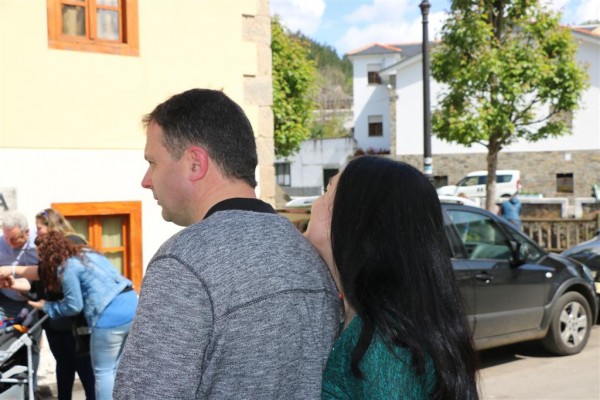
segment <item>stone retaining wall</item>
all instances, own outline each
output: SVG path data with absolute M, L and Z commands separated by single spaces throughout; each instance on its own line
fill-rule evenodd
M 523 191 L 531 193 L 540 193 L 545 197 L 565 197 L 570 198 L 591 196 L 592 185 L 600 183 L 600 151 L 595 150 L 587 151 L 537 152 L 500 152 L 497 169 L 516 169 L 521 171 L 521 182 Z M 435 176 L 448 176 L 448 184 L 455 184 L 470 171 L 487 170 L 486 153 L 474 153 L 470 154 L 433 154 L 433 171 Z M 574 193 L 556 192 L 556 174 L 573 173 Z M 406 162 L 422 170 L 423 160 L 423 155 L 396 155 L 391 158 Z

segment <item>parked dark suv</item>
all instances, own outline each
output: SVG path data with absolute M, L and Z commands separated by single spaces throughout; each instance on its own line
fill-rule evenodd
M 581 263 L 556 254 L 548 253 L 502 218 L 480 208 L 456 204 L 443 204 L 446 233 L 453 251 L 453 263 L 458 281 L 465 298 L 477 348 L 482 349 L 528 340 L 541 339 L 546 349 L 556 354 L 565 355 L 578 353 L 585 347 L 598 312 L 598 302 L 590 269 Z
M 452 248 L 452 260 L 456 275 L 467 305 L 468 316 L 478 349 L 484 349 L 527 340 L 540 339 L 547 350 L 560 355 L 579 353 L 586 345 L 599 308 L 590 269 L 581 263 L 556 254 L 548 253 L 502 218 L 480 208 L 465 205 L 459 200 L 442 200 L 446 233 Z M 310 212 L 305 208 L 279 211 L 303 231 Z

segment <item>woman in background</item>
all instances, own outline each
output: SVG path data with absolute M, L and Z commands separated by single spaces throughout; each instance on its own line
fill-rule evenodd
M 94 376 L 90 354 L 76 355 L 75 339 L 72 332 L 72 317 L 65 316 L 47 320 L 43 325 L 50 349 L 56 361 L 57 400 L 71 400 L 75 374 L 77 373 L 84 389 L 87 400 L 95 400 Z M 86 244 L 85 240 L 79 235 L 75 231 L 66 219 L 54 209 L 46 208 L 35 216 L 38 238 L 52 231 L 61 233 L 75 244 Z M 33 280 L 38 278 L 36 269 L 29 268 L 29 266 L 15 266 L 15 273 L 32 281 L 32 290 L 30 295 L 37 300 L 42 299 L 53 301 L 59 301 L 63 296 L 59 286 L 58 291 L 49 291 L 46 283 L 42 280 Z M 12 266 L 2 266 L 0 270 L 0 275 L 4 276 L 12 272 Z
M 75 339 L 72 333 L 72 317 L 62 317 L 54 319 L 49 319 L 44 323 L 44 327 L 51 351 L 56 361 L 56 372 L 58 400 L 71 400 L 74 380 L 77 373 L 84 389 L 87 400 L 95 400 L 94 377 L 90 354 L 76 355 Z M 38 238 L 52 231 L 60 232 L 76 244 L 86 244 L 85 240 L 77 234 L 68 221 L 59 213 L 50 207 L 42 211 L 35 216 Z M 47 290 L 47 286 L 43 280 L 39 285 L 34 285 L 41 298 L 46 300 L 57 301 L 63 297 L 62 292 L 51 292 Z
M 313 203 L 310 223 L 305 234 L 317 249 L 329 267 L 343 299 L 345 314 L 343 330 L 330 355 L 323 377 L 322 399 L 478 399 L 476 354 L 451 263 L 449 246 L 445 235 L 440 203 L 434 188 L 421 172 L 406 164 L 379 157 L 365 156 L 353 160 L 330 182 L 326 193 Z
M 94 372 L 96 398 L 100 400 L 112 399 L 112 392 L 116 371 L 137 305 L 137 294 L 132 289 L 132 282 L 120 275 L 106 257 L 84 245 L 77 245 L 60 233 L 52 230 L 36 239 L 39 262 L 38 266 L 24 267 L 30 269 L 22 274 L 32 279 L 42 279 L 50 292 L 62 291 L 64 297 L 58 301 L 29 301 L 32 307 L 43 310 L 52 318 L 77 315 L 82 309 L 91 331 L 90 346 L 92 364 Z M 9 274 L 5 278 L 12 288 L 23 291 L 30 290 L 29 282 L 26 278 L 15 279 Z
M 76 244 L 86 244 L 85 239 L 75 231 L 69 222 L 57 211 L 51 208 L 46 208 L 35 216 L 37 232 L 37 237 L 42 236 L 50 231 L 56 231 L 60 232 L 66 236 Z

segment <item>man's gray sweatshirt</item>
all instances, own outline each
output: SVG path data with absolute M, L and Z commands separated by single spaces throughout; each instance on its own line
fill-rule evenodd
M 205 220 L 183 230 L 164 243 L 148 265 L 141 290 L 139 307 L 120 362 L 114 392 L 114 399 L 320 399 L 321 375 L 338 329 L 340 308 L 337 291 L 326 266 L 309 243 L 288 220 L 278 215 L 237 210 L 215 212 Z

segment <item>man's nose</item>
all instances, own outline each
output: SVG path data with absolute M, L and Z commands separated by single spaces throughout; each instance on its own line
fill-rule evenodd
M 152 184 L 149 171 L 147 171 L 144 176 L 141 182 L 141 185 L 143 188 L 150 189 L 152 188 Z

